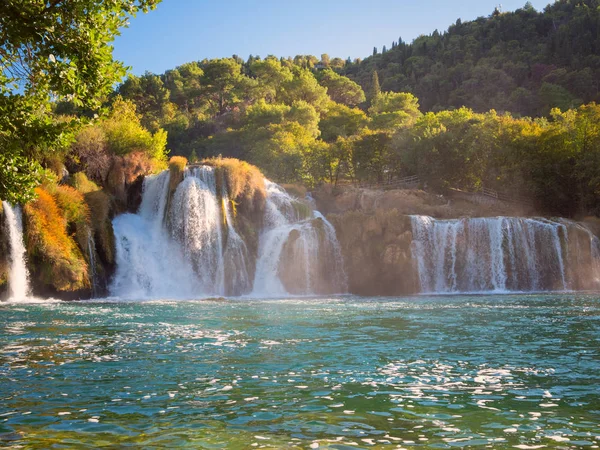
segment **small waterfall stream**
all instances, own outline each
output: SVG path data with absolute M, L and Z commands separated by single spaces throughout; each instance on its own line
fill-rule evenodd
M 267 201 L 265 211 L 265 228 L 260 239 L 259 254 L 254 283 L 254 295 L 261 296 L 294 294 L 331 293 L 340 293 L 347 291 L 347 285 L 340 248 L 332 225 L 317 211 L 313 210 L 310 206 L 299 202 L 287 194 L 279 185 L 266 181 Z M 288 284 L 292 286 L 293 292 L 288 292 L 282 280 L 282 270 L 287 273 Z
M 184 255 L 197 275 L 200 286 L 199 292 L 206 295 L 225 295 L 225 290 L 222 225 L 222 215 L 216 189 L 216 182 L 213 168 L 207 166 L 186 170 L 184 180 L 180 183 L 175 192 L 168 213 L 171 235 L 183 250 Z
M 30 296 L 29 275 L 26 265 L 26 251 L 23 238 L 22 212 L 19 206 L 12 206 L 7 202 L 3 201 L 2 204 L 6 219 L 5 224 L 8 232 L 10 247 L 10 251 L 9 260 L 10 264 L 8 284 L 9 290 L 9 301 L 21 301 L 26 299 Z
M 588 230 L 579 224 L 563 220 L 557 221 L 539 218 L 522 218 L 504 217 L 439 220 L 426 216 L 412 216 L 413 241 L 412 250 L 418 271 L 422 293 L 480 292 L 488 291 L 497 292 L 587 289 L 597 287 L 599 275 L 598 268 L 598 250 L 599 240 Z

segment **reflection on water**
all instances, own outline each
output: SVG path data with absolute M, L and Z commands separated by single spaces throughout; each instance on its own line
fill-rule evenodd
M 19 448 L 48 448 L 61 442 L 61 448 L 133 447 L 176 448 L 423 448 L 597 448 L 600 444 L 600 298 L 593 295 L 523 295 L 381 299 L 345 298 L 258 301 L 196 302 L 0 304 L 0 446 Z

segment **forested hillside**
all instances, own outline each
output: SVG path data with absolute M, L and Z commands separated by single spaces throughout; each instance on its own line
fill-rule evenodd
M 186 156 L 191 160 L 220 155 L 244 159 L 260 167 L 270 177 L 281 182 L 302 182 L 310 186 L 325 182 L 376 182 L 417 174 L 425 187 L 440 192 L 453 188 L 476 190 L 485 187 L 532 198 L 542 212 L 566 215 L 600 213 L 600 109 L 596 104 L 600 66 L 599 13 L 597 0 L 560 1 L 538 13 L 528 5 L 512 13 L 494 12 L 490 17 L 451 26 L 446 33 L 417 38 L 413 44 L 394 43 L 390 50 L 359 61 L 304 55 L 286 58 L 269 57 L 229 58 L 191 62 L 158 75 L 132 76 L 114 92 L 136 106 L 143 125 L 152 131 L 167 130 L 170 153 Z
M 362 61 L 344 66 L 343 73 L 366 88 L 370 86 L 373 71 L 377 71 L 382 90 L 411 92 L 419 98 L 423 111 L 434 111 L 465 106 L 481 112 L 491 109 L 532 116 L 547 115 L 553 106 L 566 109 L 599 99 L 600 61 L 600 2 L 596 0 L 559 0 L 537 13 L 529 3 L 517 11 L 503 13 L 497 10 L 489 16 L 463 23 L 459 20 L 446 31 L 418 37 L 413 43 L 405 43 L 401 39 L 381 49 Z
M 0 170 L 0 194 L 13 201 L 33 197 L 33 188 L 48 176 L 39 170 L 39 165 L 63 178 L 65 167 L 70 174 L 81 172 L 126 205 L 124 190 L 142 175 L 166 168 L 167 154 L 185 156 L 191 161 L 220 156 L 240 158 L 258 166 L 268 177 L 278 182 L 303 183 L 310 187 L 324 183 L 377 182 L 418 174 L 423 186 L 436 193 L 453 188 L 476 190 L 485 187 L 532 198 L 542 213 L 566 215 L 600 214 L 600 108 L 598 104 L 600 68 L 600 0 L 560 0 L 538 13 L 528 5 L 514 12 L 495 12 L 489 17 L 452 25 L 447 32 L 420 37 L 411 44 L 400 42 L 360 62 L 322 56 L 225 58 L 190 62 L 160 74 L 131 75 L 113 90 L 103 74 L 101 90 L 93 85 L 94 101 L 85 101 L 88 87 L 70 86 L 54 75 L 56 49 L 49 49 L 29 63 L 39 65 L 52 83 L 51 95 L 24 96 L 9 90 L 9 78 L 3 81 L 2 97 L 5 123 L 0 123 L 1 159 L 7 163 Z M 118 79 L 124 71 L 117 65 L 110 80 Z M 26 111 L 31 120 L 17 121 L 20 110 Z M 11 39 L 19 40 L 22 28 L 14 28 Z M 16 46 L 15 65 L 22 50 Z M 142 7 L 157 3 L 149 0 Z

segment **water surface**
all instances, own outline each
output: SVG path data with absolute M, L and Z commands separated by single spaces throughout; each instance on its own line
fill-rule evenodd
M 300 448 L 523 448 L 597 448 L 600 444 L 600 295 L 557 294 L 545 295 L 425 297 L 374 299 L 353 297 L 270 300 L 46 303 L 30 304 L 0 304 L 0 446 L 19 448 Z

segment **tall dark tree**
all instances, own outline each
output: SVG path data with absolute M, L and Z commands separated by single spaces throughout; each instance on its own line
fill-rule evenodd
M 381 90 L 378 73 L 375 69 L 372 74 L 371 85 L 369 90 L 367 99 L 370 105 L 371 104 L 372 104 L 374 99 L 380 94 Z

